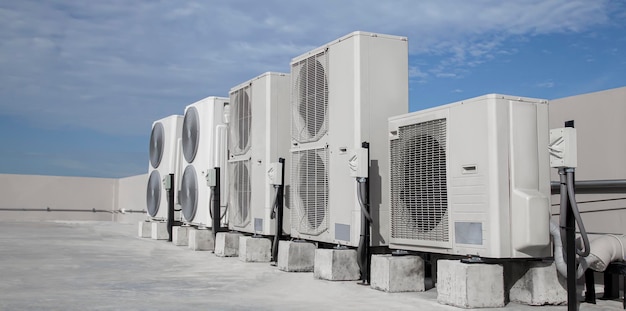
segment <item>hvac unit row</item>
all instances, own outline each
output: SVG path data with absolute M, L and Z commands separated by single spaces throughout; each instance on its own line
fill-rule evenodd
M 287 158 L 286 175 L 287 194 L 283 231 L 295 238 L 356 247 L 359 243 L 362 211 L 355 174 L 369 179 L 369 200 L 372 219 L 371 246 L 388 245 L 392 248 L 440 253 L 500 258 L 549 257 L 549 183 L 547 102 L 540 100 L 491 95 L 408 114 L 408 47 L 406 38 L 362 32 L 355 32 L 292 59 L 291 74 L 267 73 L 232 88 L 229 98 L 210 97 L 188 106 L 182 124 L 178 115 L 178 133 L 164 122 L 163 131 L 153 126 L 153 136 L 165 135 L 165 142 L 151 142 L 151 174 L 168 174 L 179 170 L 176 185 L 184 223 L 210 228 L 212 216 L 221 217 L 231 230 L 266 235 L 275 234 L 273 211 L 276 194 L 272 179 L 281 167 L 276 165 L 279 158 Z M 213 167 L 221 167 L 221 215 L 210 215 L 210 191 L 205 178 Z M 148 195 L 150 215 L 156 218 L 165 201 L 158 190 L 162 176 L 150 177 Z M 152 155 L 153 146 L 167 150 L 163 157 L 168 164 L 156 173 L 160 156 Z M 361 148 L 364 142 L 370 143 L 368 151 Z M 181 137 L 178 151 L 175 137 Z M 182 155 L 176 165 L 176 153 Z

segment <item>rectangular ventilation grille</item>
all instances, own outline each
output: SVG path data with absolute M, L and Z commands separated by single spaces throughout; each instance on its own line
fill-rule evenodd
M 318 141 L 327 131 L 328 117 L 327 113 L 328 107 L 328 63 L 327 50 L 292 64 L 291 74 L 292 84 L 292 138 L 299 143 Z
M 251 187 L 250 183 L 251 179 L 250 173 L 250 160 L 244 160 L 240 161 L 234 161 L 229 163 L 229 167 L 230 181 L 229 185 L 230 189 L 230 201 L 229 206 L 230 220 L 236 227 L 244 227 L 248 225 L 250 221 L 250 207 Z
M 292 152 L 291 169 L 292 174 L 291 185 L 291 199 L 292 207 L 291 211 L 292 219 L 292 228 L 303 234 L 314 235 L 318 235 L 328 229 L 328 221 L 327 217 L 328 211 L 328 148 L 321 148 Z
M 416 124 L 400 127 L 398 133 L 398 139 L 390 141 L 391 153 L 391 230 L 392 238 L 422 240 L 437 242 L 449 242 L 449 225 L 446 164 L 446 152 L 447 148 L 446 135 L 447 124 L 446 119 L 437 119 Z
M 252 96 L 252 89 L 250 85 L 248 85 L 230 93 L 230 115 L 229 138 L 229 150 L 231 155 L 240 155 L 245 153 L 250 149 L 251 143 L 250 137 L 251 133 L 252 104 L 251 100 Z

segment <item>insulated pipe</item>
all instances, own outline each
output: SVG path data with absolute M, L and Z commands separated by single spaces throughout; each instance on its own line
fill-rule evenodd
M 603 272 L 612 261 L 621 261 L 626 260 L 626 251 L 625 247 L 626 243 L 626 236 L 622 235 L 604 235 L 592 241 L 591 246 L 591 252 L 589 256 L 580 259 L 580 263 L 578 269 L 578 275 L 582 275 L 588 267 L 595 271 Z
M 220 224 L 221 220 L 220 191 L 221 182 L 220 177 L 220 167 L 215 167 L 215 185 L 213 188 L 213 203 L 212 210 L 213 208 L 212 217 L 212 229 L 213 233 L 214 243 L 216 243 L 216 238 L 217 232 L 219 232 L 221 228 Z
M 561 234 L 561 230 L 559 225 L 550 220 L 550 233 L 553 239 L 554 247 L 554 259 L 557 270 L 563 277 L 567 277 L 567 265 L 564 258 L 563 251 L 563 247 Z

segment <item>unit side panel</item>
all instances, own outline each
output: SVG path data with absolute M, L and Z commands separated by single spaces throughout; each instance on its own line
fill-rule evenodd
M 370 209 L 373 220 L 371 236 L 372 245 L 387 245 L 389 241 L 389 222 L 390 208 L 388 203 L 390 194 L 388 158 L 389 143 L 387 131 L 389 117 L 408 113 L 408 42 L 397 38 L 364 36 L 362 42 L 362 62 L 361 99 L 362 105 L 359 121 L 361 130 L 355 140 L 355 148 L 359 147 L 358 143 L 365 141 L 370 142 Z M 360 222 L 360 209 L 354 211 L 355 221 Z
M 361 56 L 358 50 L 355 36 L 340 42 L 329 47 L 329 121 L 328 140 L 329 162 L 328 170 L 329 178 L 329 226 L 328 230 L 330 240 L 326 242 L 355 246 L 358 245 L 360 222 L 356 222 L 353 215 L 358 209 L 356 198 L 356 180 L 350 177 L 348 162 L 349 150 L 354 147 L 354 140 L 356 128 L 355 120 L 357 100 L 358 77 L 360 60 Z M 335 232 L 335 228 L 341 228 L 345 234 L 341 232 Z

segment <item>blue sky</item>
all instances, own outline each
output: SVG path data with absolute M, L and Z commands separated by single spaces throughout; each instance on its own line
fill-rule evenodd
M 355 30 L 363 30 L 409 37 L 410 112 L 489 93 L 496 93 L 552 99 L 618 87 L 626 86 L 626 4 L 620 0 L 577 0 L 389 1 L 367 0 L 335 1 L 196 1 L 138 0 L 66 1 L 0 0 L 0 161 L 0 173 L 114 177 L 128 176 L 148 172 L 148 142 L 152 121 L 173 114 L 182 114 L 186 105 L 207 96 L 227 96 L 229 88 L 267 71 L 288 72 L 291 58 Z

